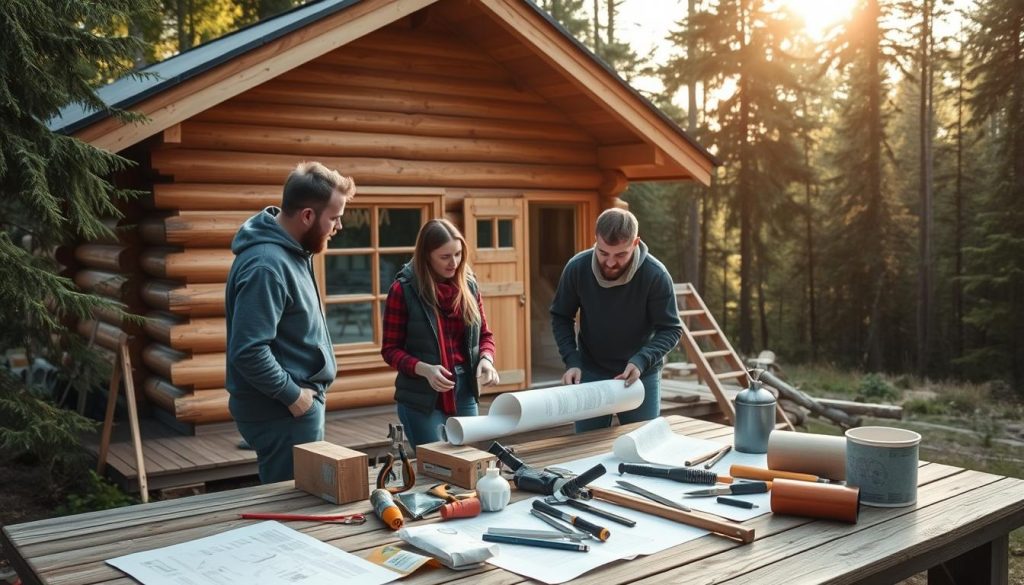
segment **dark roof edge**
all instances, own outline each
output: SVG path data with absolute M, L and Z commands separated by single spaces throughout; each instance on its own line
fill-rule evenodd
M 676 121 L 671 118 L 625 80 L 608 64 L 569 32 L 548 13 L 537 5 L 531 0 L 524 0 L 525 4 L 529 5 L 533 10 L 573 44 L 582 53 L 601 67 L 664 122 L 671 126 L 675 132 L 681 136 L 684 140 L 708 158 L 714 166 L 722 166 L 723 162 L 685 132 Z
M 197 66 L 173 77 L 166 78 L 151 86 L 116 103 L 108 104 L 106 108 L 96 111 L 59 128 L 53 128 L 54 131 L 70 135 L 79 130 L 111 116 L 113 110 L 123 110 L 165 90 L 199 75 L 252 50 L 274 41 L 294 31 L 347 8 L 363 0 L 344 0 L 338 4 L 318 11 L 314 10 L 307 16 L 277 30 L 273 30 L 262 36 L 208 60 L 200 62 Z M 199 45 L 169 58 L 149 65 L 137 72 L 142 74 L 148 69 L 200 49 L 208 49 L 211 44 L 245 32 L 254 27 L 267 24 L 274 19 L 299 10 L 309 10 L 321 0 L 295 7 L 265 20 L 258 21 L 229 33 L 205 44 Z

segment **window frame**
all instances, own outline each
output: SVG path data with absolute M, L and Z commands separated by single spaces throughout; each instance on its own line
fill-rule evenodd
M 430 219 L 443 216 L 443 190 L 416 188 L 395 189 L 359 187 L 355 198 L 345 208 L 369 208 L 371 213 L 370 222 L 370 246 L 365 248 L 330 248 L 314 256 L 313 263 L 316 284 L 320 295 L 321 309 L 326 317 L 328 305 L 344 304 L 371 303 L 371 341 L 347 343 L 333 343 L 335 356 L 380 354 L 382 340 L 382 312 L 389 288 L 382 287 L 381 291 L 373 292 L 380 284 L 380 255 L 395 253 L 412 253 L 414 246 L 390 247 L 382 248 L 379 244 L 379 214 L 381 209 L 420 209 L 422 213 L 421 225 Z M 326 284 L 326 256 L 354 256 L 370 254 L 371 293 L 328 295 Z

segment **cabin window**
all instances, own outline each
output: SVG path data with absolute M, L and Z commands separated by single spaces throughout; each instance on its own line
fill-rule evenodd
M 498 249 L 503 248 L 507 249 L 515 247 L 513 234 L 514 222 L 512 219 L 496 218 L 477 218 L 477 248 L 482 249 Z
M 357 200 L 345 208 L 342 231 L 331 239 L 327 249 L 322 255 L 322 285 L 327 323 L 334 345 L 356 346 L 380 346 L 382 313 L 388 292 L 397 272 L 411 259 L 420 226 L 430 217 L 431 209 L 429 205 L 359 204 Z

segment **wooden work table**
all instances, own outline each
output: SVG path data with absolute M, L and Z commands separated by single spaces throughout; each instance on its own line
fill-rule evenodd
M 857 525 L 767 514 L 744 524 L 756 530 L 756 542 L 747 546 L 712 534 L 652 555 L 605 565 L 573 581 L 601 585 L 617 583 L 754 583 L 890 583 L 926 570 L 931 581 L 941 583 L 1007 583 L 1008 532 L 1024 524 L 1024 481 L 932 463 L 921 463 L 917 505 L 893 509 L 863 507 Z M 279 483 L 3 527 L 3 548 L 25 584 L 44 583 L 75 585 L 99 583 L 129 584 L 136 582 L 106 563 L 106 559 L 205 537 L 254 522 L 237 518 L 240 512 L 367 513 L 368 522 L 360 526 L 291 522 L 287 525 L 354 554 L 365 555 L 369 549 L 398 540 L 372 513 L 366 500 L 338 507 L 294 489 L 291 482 Z M 549 465 L 610 451 L 613 438 L 636 427 L 632 425 L 565 437 L 555 437 L 517 444 L 517 455 L 533 466 Z M 446 569 L 421 570 L 401 583 L 514 584 L 527 579 L 489 565 L 484 569 L 457 572 Z M 679 416 L 667 417 L 676 433 L 728 442 L 732 428 Z M 419 478 L 420 485 L 434 483 L 430 478 Z M 513 499 L 527 496 L 513 492 Z

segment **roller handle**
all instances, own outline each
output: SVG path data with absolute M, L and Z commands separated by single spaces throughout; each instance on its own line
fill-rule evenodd
M 758 481 L 756 482 L 740 482 L 732 484 L 731 488 L 731 494 L 736 495 L 753 494 L 766 493 L 770 490 L 771 482 Z
M 817 482 L 819 478 L 813 475 L 800 473 L 765 469 L 741 465 L 731 465 L 730 470 L 731 476 L 738 478 L 770 481 L 776 479 L 788 479 L 800 481 Z
M 691 483 L 711 485 L 715 484 L 719 477 L 713 472 L 683 467 L 666 468 L 626 463 L 619 463 L 618 470 L 620 474 L 626 473 L 644 476 L 668 479 L 683 483 Z
M 582 487 L 586 486 L 593 481 L 606 473 L 606 469 L 603 464 L 597 464 L 581 474 L 567 481 L 561 488 L 561 493 L 571 498 L 576 497 Z
M 532 506 L 539 511 L 559 519 L 563 520 L 605 542 L 610 537 L 610 531 L 606 528 L 594 524 L 579 516 L 568 514 L 552 506 L 541 500 L 534 500 Z

